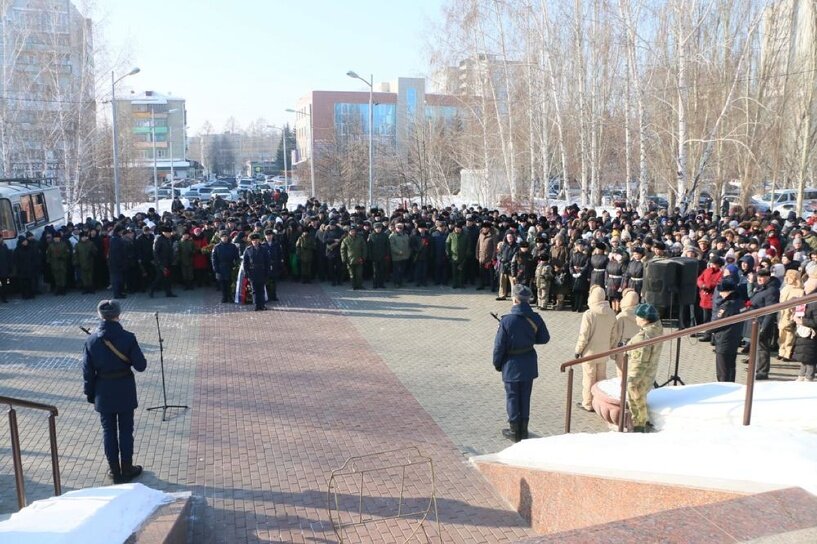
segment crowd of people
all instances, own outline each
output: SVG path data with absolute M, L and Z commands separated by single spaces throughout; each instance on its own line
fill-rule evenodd
M 114 299 L 140 293 L 174 295 L 173 288 L 218 287 L 224 302 L 254 303 L 256 311 L 277 300 L 277 285 L 280 280 L 340 284 L 348 281 L 353 289 L 442 285 L 496 292 L 496 300 L 507 300 L 516 284 L 531 288 L 530 304 L 538 309 L 584 311 L 601 300 L 617 316 L 629 290 L 639 301 L 643 288 L 645 269 L 654 261 L 679 255 L 697 260 L 700 269 L 695 323 L 729 316 L 746 308 L 758 308 L 814 292 L 817 282 L 817 227 L 813 220 L 734 206 L 723 215 L 708 210 L 655 210 L 642 214 L 631 207 L 600 211 L 577 206 L 551 207 L 539 213 L 501 211 L 477 206 L 436 207 L 409 202 L 393 211 L 327 205 L 313 198 L 289 211 L 285 200 L 263 191 L 235 201 L 174 201 L 170 211 L 160 215 L 155 210 L 106 220 L 88 219 L 56 229 L 47 227 L 40 238 L 21 235 L 13 251 L 0 242 L 0 301 L 17 292 L 25 299 L 50 290 L 58 297 L 73 288 L 88 294 L 110 288 Z M 778 343 L 778 359 L 802 362 L 799 380 L 814 380 L 816 309 L 809 305 L 763 319 L 758 347 L 757 379 L 768 378 L 771 353 Z M 747 335 L 734 326 L 700 339 L 715 342 L 719 379 L 734 380 L 734 355 Z

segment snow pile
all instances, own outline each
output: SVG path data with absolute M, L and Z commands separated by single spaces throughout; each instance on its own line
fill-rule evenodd
M 159 506 L 174 501 L 172 496 L 137 483 L 73 491 L 60 496 L 34 502 L 5 521 L 0 522 L 0 544 L 112 544 L 125 542 Z
M 647 396 L 651 423 L 661 430 L 681 430 L 724 425 L 729 426 L 742 426 L 745 395 L 745 385 L 723 382 L 654 389 Z M 766 427 L 817 432 L 817 382 L 771 381 L 760 381 L 755 383 L 751 421 L 751 427 Z M 615 396 L 618 397 L 617 385 Z
M 800 431 L 752 427 L 724 427 L 642 434 L 618 433 L 568 434 L 522 441 L 496 454 L 476 457 L 475 461 L 492 462 L 543 470 L 588 474 L 607 477 L 749 492 L 757 492 L 786 487 L 800 487 L 817 496 L 817 435 Z

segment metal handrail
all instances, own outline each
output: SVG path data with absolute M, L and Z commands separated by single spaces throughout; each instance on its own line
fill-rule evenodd
M 50 444 L 52 464 L 52 473 L 55 495 L 61 495 L 61 488 L 58 452 L 56 434 L 56 424 L 55 419 L 59 414 L 57 407 L 35 402 L 3 396 L 0 396 L 0 404 L 9 406 L 8 414 L 9 418 L 10 433 L 16 490 L 19 509 L 26 507 L 26 501 L 18 426 L 15 406 L 25 408 L 49 412 L 48 419 Z
M 751 320 L 752 324 L 750 342 L 749 364 L 746 389 L 743 424 L 749 426 L 751 419 L 751 411 L 754 389 L 756 361 L 756 348 L 759 331 L 758 318 L 800 305 L 817 302 L 817 292 L 799 297 L 765 307 L 747 311 L 738 314 L 699 325 L 678 330 L 633 344 L 622 346 L 603 352 L 571 360 L 560 365 L 560 372 L 568 371 L 568 384 L 565 419 L 565 432 L 569 434 L 571 424 L 574 369 L 575 365 L 620 354 L 625 354 L 622 370 L 622 381 L 620 403 L 619 431 L 623 431 L 626 402 L 627 360 L 627 352 L 671 340 Z

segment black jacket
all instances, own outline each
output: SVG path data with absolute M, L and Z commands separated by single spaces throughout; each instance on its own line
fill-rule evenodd
M 817 364 L 817 337 L 805 338 L 795 335 L 795 342 L 792 357 L 793 360 L 804 364 Z M 806 305 L 805 314 L 802 319 L 802 325 L 817 330 L 817 302 Z
M 779 302 L 780 294 L 780 282 L 776 277 L 772 276 L 766 284 L 757 288 L 750 299 L 750 309 L 758 309 L 773 305 Z M 772 313 L 761 318 L 759 325 L 761 332 L 768 331 L 770 327 L 774 326 L 777 318 L 776 313 Z
M 162 268 L 170 268 L 173 263 L 173 243 L 171 239 L 164 236 L 164 234 L 158 234 L 154 241 L 153 250 L 154 258 L 156 265 Z
M 715 352 L 721 354 L 729 354 L 736 353 L 739 347 L 743 332 L 743 323 L 737 323 L 735 324 L 715 329 L 712 332 L 715 348 Z M 744 305 L 744 300 L 737 292 L 733 292 L 726 299 L 719 299 L 713 309 L 712 316 L 713 321 L 739 314 Z
M 40 257 L 38 250 L 31 246 L 29 241 L 29 245 L 18 244 L 14 251 L 14 262 L 15 274 L 17 278 L 32 277 L 37 273 L 38 266 L 38 261 Z

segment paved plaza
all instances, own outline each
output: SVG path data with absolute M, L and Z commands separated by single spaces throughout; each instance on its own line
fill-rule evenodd
M 141 483 L 168 491 L 192 490 L 195 496 L 192 540 L 199 543 L 282 542 L 337 542 L 327 508 L 329 475 L 349 457 L 414 445 L 433 460 L 440 529 L 445 542 L 515 542 L 534 534 L 468 462 L 469 456 L 497 451 L 510 445 L 499 436 L 504 423 L 504 398 L 500 376 L 491 366 L 491 350 L 496 324 L 489 312 L 507 312 L 510 302 L 496 302 L 491 294 L 445 288 L 357 291 L 342 287 L 283 283 L 279 290 L 280 301 L 266 313 L 219 302 L 219 294 L 208 289 L 181 293 L 179 299 L 132 297 L 123 301 L 123 325 L 136 333 L 148 359 L 148 370 L 137 377 L 140 405 L 136 413 L 136 461 L 146 467 Z M 96 297 L 73 294 L 66 297 L 43 296 L 32 302 L 16 299 L 0 307 L 0 394 L 56 405 L 61 410 L 57 422 L 63 491 L 107 484 L 98 417 L 82 395 L 81 352 L 84 335 L 78 326 L 95 326 Z M 568 312 L 543 312 L 552 340 L 539 349 L 540 377 L 534 384 L 530 429 L 537 436 L 559 434 L 563 430 L 566 378 L 557 367 L 572 355 L 581 315 Z M 19 410 L 28 501 L 52 494 L 46 418 L 37 412 Z M 688 384 L 715 380 L 714 355 L 709 347 L 685 338 L 681 352 L 681 376 Z M 15 511 L 16 503 L 7 423 L 0 423 L 0 513 Z M 412 530 L 412 522 L 383 522 L 351 529 L 345 534 L 349 542 L 396 542 Z M 164 340 L 168 402 L 189 405 L 191 410 L 170 410 L 168 422 L 144 408 L 162 404 L 155 314 L 158 310 Z M 598 432 L 607 429 L 596 416 L 574 412 L 573 432 Z M 406 498 L 419 503 L 430 495 L 427 483 L 419 477 L 408 482 Z M 364 485 L 364 498 L 373 503 L 386 490 L 396 493 L 390 481 Z M 347 516 L 357 508 L 357 495 L 351 489 L 340 497 Z M 772 378 L 787 378 L 795 373 L 794 365 L 774 365 Z M 669 375 L 670 348 L 665 345 L 659 382 Z M 427 524 L 430 536 L 436 536 L 436 524 Z M 578 401 L 580 372 L 574 390 Z M 746 379 L 741 366 L 737 379 Z

